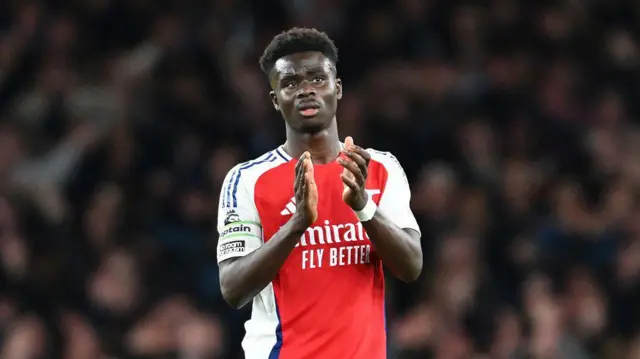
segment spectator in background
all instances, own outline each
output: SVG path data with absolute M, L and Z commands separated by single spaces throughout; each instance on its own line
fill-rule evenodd
M 229 167 L 245 158 L 252 158 L 281 143 L 280 120 L 264 94 L 257 59 L 267 40 L 289 26 L 318 26 L 335 38 L 342 55 L 340 71 L 348 85 L 340 110 L 341 127 L 356 138 L 395 153 L 403 163 L 413 188 L 413 206 L 424 233 L 425 270 L 418 284 L 389 283 L 387 304 L 390 335 L 390 358 L 537 358 L 637 358 L 640 344 L 640 146 L 638 91 L 640 5 L 631 2 L 490 0 L 485 2 L 432 0 L 368 1 L 184 1 L 62 0 L 51 2 L 0 2 L 0 359 L 67 358 L 237 358 L 246 314 L 227 309 L 220 296 L 212 233 L 219 186 Z

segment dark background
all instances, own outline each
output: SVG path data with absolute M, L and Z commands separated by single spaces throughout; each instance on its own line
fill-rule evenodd
M 390 358 L 479 359 L 640 359 L 640 212 L 639 49 L 640 2 L 615 0 L 519 1 L 400 0 L 395 2 L 367 0 L 199 1 L 101 0 L 0 1 L 0 359 L 178 358 L 183 359 L 242 358 L 239 346 L 247 313 L 232 310 L 221 301 L 215 257 L 215 221 L 219 186 L 232 165 L 260 155 L 284 142 L 283 122 L 269 104 L 268 85 L 256 62 L 273 35 L 292 26 L 315 26 L 330 33 L 341 51 L 338 69 L 346 90 L 338 114 L 341 138 L 351 134 L 360 145 L 393 152 L 403 164 L 412 184 L 414 210 L 422 227 L 425 268 L 418 282 L 408 286 L 389 279 Z

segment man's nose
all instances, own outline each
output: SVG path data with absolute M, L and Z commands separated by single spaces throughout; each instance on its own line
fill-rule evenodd
M 297 96 L 299 98 L 314 96 L 316 95 L 316 90 L 309 81 L 303 81 L 300 86 Z

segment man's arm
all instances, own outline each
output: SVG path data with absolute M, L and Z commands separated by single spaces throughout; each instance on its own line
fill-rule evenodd
M 384 164 L 388 174 L 385 189 L 378 209 L 373 203 L 369 203 L 370 199 L 365 189 L 368 167 L 371 157 L 367 151 L 353 144 L 352 140 L 349 136 L 345 142 L 346 147 L 344 153 L 348 159 L 339 159 L 340 164 L 346 169 L 341 176 L 346 188 L 342 198 L 358 213 L 362 211 L 374 213 L 372 217 L 360 220 L 363 226 L 382 261 L 396 277 L 406 282 L 416 281 L 422 270 L 423 260 L 419 228 L 409 206 L 410 198 L 410 189 L 403 170 L 395 158 L 389 154 L 381 154 L 380 162 Z
M 309 154 L 305 153 L 296 166 L 296 172 L 294 190 L 296 201 L 296 212 L 288 222 L 268 241 L 244 255 L 238 255 L 235 243 L 237 237 L 225 235 L 225 225 L 221 227 L 221 240 L 218 246 L 219 274 L 222 295 L 227 303 L 235 308 L 241 308 L 249 302 L 274 279 L 290 253 L 306 230 L 317 218 L 317 189 L 313 176 L 313 168 Z M 226 226 L 243 223 L 240 217 L 235 217 L 236 222 L 232 222 Z
M 226 302 L 231 306 L 238 309 L 250 302 L 253 298 L 273 280 L 306 229 L 299 219 L 292 217 L 272 238 L 259 248 L 248 255 L 225 260 L 219 263 L 219 269 L 221 292 Z
M 416 280 L 419 276 L 422 270 L 423 264 L 423 259 L 420 238 L 420 233 L 412 229 L 402 229 L 390 220 L 378 209 L 372 219 L 361 223 L 366 231 L 378 254 L 384 263 L 395 276 L 405 282 L 411 282 Z

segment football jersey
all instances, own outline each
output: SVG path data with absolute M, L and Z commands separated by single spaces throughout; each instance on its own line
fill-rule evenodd
M 246 334 L 242 344 L 246 359 L 267 359 L 386 358 L 385 287 L 382 262 L 353 210 L 342 200 L 343 184 L 340 176 L 344 169 L 336 160 L 326 164 L 313 164 L 318 191 L 318 220 L 307 229 L 272 282 L 253 299 L 251 319 L 245 324 Z M 289 220 L 296 210 L 294 194 L 294 170 L 297 160 L 290 157 L 281 147 L 253 160 L 236 166 L 226 175 L 220 195 L 218 222 L 219 239 L 217 249 L 217 263 L 231 258 L 246 256 L 268 241 Z M 410 208 L 410 190 L 404 171 L 394 156 L 389 153 L 366 149 L 371 154 L 366 189 L 369 195 L 387 217 L 400 227 L 420 231 Z

